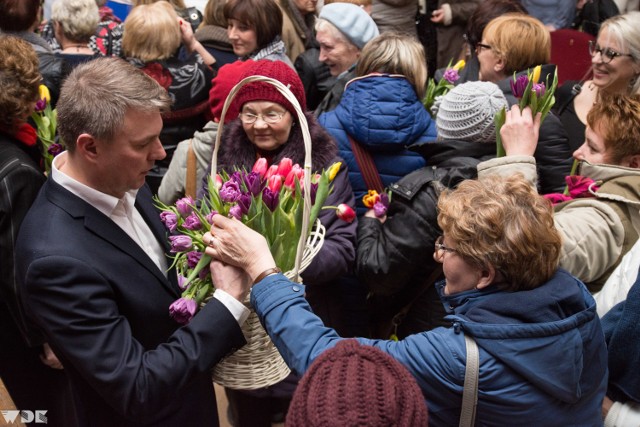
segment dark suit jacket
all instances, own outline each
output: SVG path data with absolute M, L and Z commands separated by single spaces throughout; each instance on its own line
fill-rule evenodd
M 213 298 L 187 326 L 181 327 L 169 316 L 169 305 L 180 296 L 174 270 L 169 271 L 169 280 L 134 241 L 112 221 L 93 207 L 49 179 L 38 196 L 22 225 L 17 250 L 19 274 L 23 281 L 22 302 L 64 365 L 73 387 L 78 419 L 80 426 L 200 425 L 218 426 L 217 411 L 210 370 L 222 357 L 246 343 L 239 326 L 228 310 Z M 165 230 L 152 203 L 150 191 L 145 185 L 138 193 L 136 207 L 159 241 L 166 246 Z

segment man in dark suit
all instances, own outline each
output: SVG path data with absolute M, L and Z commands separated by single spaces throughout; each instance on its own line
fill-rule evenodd
M 218 426 L 217 410 L 210 370 L 221 358 L 246 343 L 239 326 L 248 316 L 246 308 L 232 300 L 233 294 L 219 293 L 183 328 L 169 317 L 169 305 L 180 297 L 175 271 L 167 269 L 165 232 L 144 179 L 155 161 L 166 156 L 158 137 L 162 128 L 161 112 L 168 109 L 170 100 L 165 90 L 152 79 L 122 60 L 114 58 L 101 58 L 77 67 L 65 82 L 58 105 L 59 133 L 68 150 L 55 158 L 51 174 L 23 222 L 16 250 L 22 301 L 28 315 L 41 331 L 63 365 L 72 385 L 77 420 L 80 426 L 176 426 L 181 425 Z

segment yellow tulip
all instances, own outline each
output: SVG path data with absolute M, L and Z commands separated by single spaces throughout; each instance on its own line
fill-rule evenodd
M 41 84 L 39 87 L 39 93 L 40 99 L 44 99 L 49 103 L 51 99 L 50 93 L 48 88 L 47 87 L 47 86 Z
M 466 64 L 465 60 L 459 60 L 453 67 L 454 70 L 458 71 L 462 69 Z
M 378 201 L 380 197 L 376 190 L 368 190 L 368 193 L 363 196 L 362 200 L 365 207 L 369 208 L 373 208 L 374 204 Z
M 333 181 L 333 180 L 337 174 L 341 166 L 341 162 L 336 162 L 329 168 L 328 175 L 329 181 Z
M 539 65 L 535 67 L 534 68 L 531 79 L 534 84 L 537 83 L 538 83 L 540 77 L 541 71 L 541 66 Z

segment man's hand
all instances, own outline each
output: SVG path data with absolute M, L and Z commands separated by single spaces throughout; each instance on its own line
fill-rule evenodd
M 214 259 L 210 264 L 210 268 L 212 279 L 216 289 L 224 291 L 240 301 L 243 302 L 247 295 L 253 283 L 250 276 L 245 271 L 238 267 L 230 265 Z
M 521 112 L 518 104 L 511 106 L 511 109 L 506 111 L 505 122 L 500 131 L 503 146 L 507 156 L 522 155 L 533 156 L 537 146 L 540 124 L 541 115 L 539 112 L 533 119 L 531 110 L 528 106 Z
M 46 342 L 43 346 L 43 352 L 40 356 L 42 363 L 51 368 L 56 369 L 64 369 L 62 364 L 57 357 L 48 344 Z

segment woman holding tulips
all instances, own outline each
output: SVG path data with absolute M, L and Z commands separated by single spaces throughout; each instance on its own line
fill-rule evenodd
M 524 14 L 510 13 L 494 19 L 485 27 L 481 41 L 475 45 L 479 66 L 479 80 L 496 83 L 502 90 L 511 105 L 518 103 L 518 94 L 513 91 L 512 82 L 519 77 L 527 75 L 537 66 L 542 66 L 535 73 L 539 83 L 551 86 L 556 69 L 554 64 L 549 64 L 551 44 L 549 32 L 538 19 Z M 539 178 L 539 189 L 543 194 L 563 191 L 565 185 L 564 178 L 571 170 L 572 158 L 566 131 L 556 116 L 549 114 L 541 126 L 538 144 L 538 148 L 535 153 Z
M 300 166 L 304 165 L 305 150 L 301 126 L 293 106 L 271 83 L 253 82 L 243 86 L 234 98 L 233 105 L 240 113 L 238 118 L 224 125 L 222 139 L 217 159 L 217 169 L 232 172 L 234 168 L 250 170 L 270 175 L 269 184 L 271 190 L 276 191 L 283 185 L 293 185 L 295 175 L 300 179 L 304 173 Z M 355 258 L 356 223 L 344 221 L 337 216 L 334 208 L 320 211 L 319 218 L 326 229 L 324 244 L 309 266 L 301 275 L 306 287 L 306 297 L 316 313 L 326 322 L 341 329 L 341 295 L 336 279 L 350 271 Z M 241 78 L 256 75 L 266 76 L 277 80 L 289 88 L 298 101 L 308 123 L 311 139 L 312 171 L 319 172 L 340 160 L 336 143 L 318 123 L 312 114 L 306 112 L 306 101 L 303 85 L 295 71 L 282 61 L 259 60 L 245 70 Z M 235 426 L 270 426 L 273 411 L 285 412 L 297 381 L 297 377 L 291 376 L 282 382 L 268 388 L 248 391 L 226 389 Z M 346 220 L 356 206 L 344 163 L 334 171 L 333 188 L 324 205 L 333 206 L 346 205 L 340 213 Z

